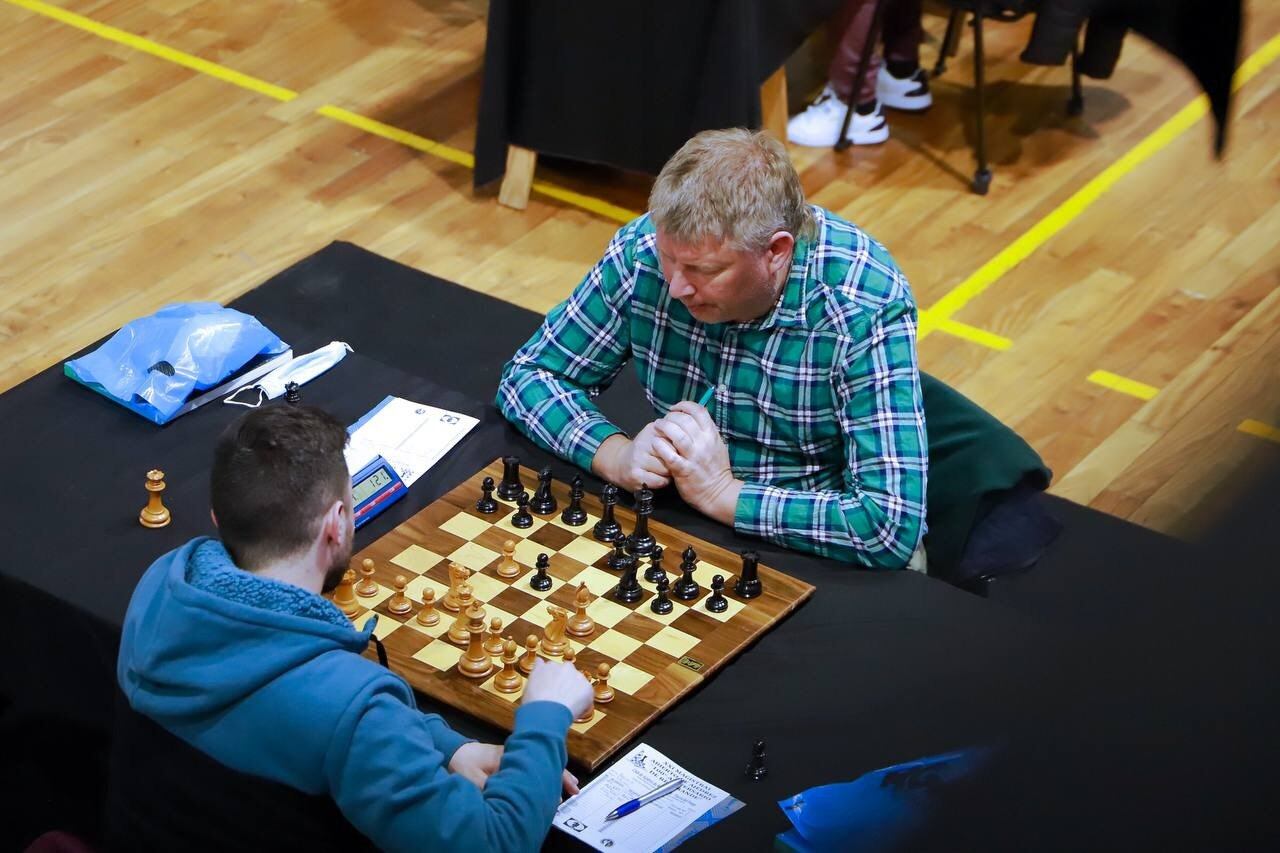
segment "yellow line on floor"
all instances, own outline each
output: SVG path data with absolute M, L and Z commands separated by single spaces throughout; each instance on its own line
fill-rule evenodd
M 1280 430 L 1263 422 L 1251 419 L 1246 419 L 1236 428 L 1241 432 L 1268 440 L 1273 442 L 1280 443 Z
M 256 78 L 113 27 L 38 0 L 3 0 L 3 1 L 103 38 L 168 61 L 279 101 L 287 102 L 297 97 L 297 92 Z
M 922 312 L 919 336 L 924 339 L 931 331 L 938 330 L 956 313 L 1067 226 L 1121 179 L 1139 165 L 1167 146 L 1208 113 L 1208 101 L 1204 95 L 1196 98 L 1048 214 L 989 261 L 960 283 L 927 310 Z M 1267 42 L 1240 65 L 1233 81 L 1233 89 L 1237 90 L 1280 56 L 1280 34 Z
M 1159 392 L 1158 388 L 1102 370 L 1096 370 L 1088 376 L 1087 380 L 1103 387 L 1144 400 L 1149 400 L 1155 397 Z
M 333 105 L 325 105 L 315 110 L 319 114 L 349 125 L 365 132 L 380 136 L 423 152 L 468 168 L 474 168 L 474 156 L 470 153 L 372 119 L 360 115 Z
M 937 330 L 989 348 L 1000 351 L 1008 350 L 1013 344 L 1011 339 L 983 329 L 952 319 L 946 319 L 937 324 Z

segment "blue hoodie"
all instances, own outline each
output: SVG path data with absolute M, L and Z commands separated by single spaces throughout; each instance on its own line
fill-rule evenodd
M 537 850 L 547 831 L 559 801 L 571 712 L 554 701 L 527 703 L 517 709 L 513 733 L 507 740 L 499 771 L 489 778 L 483 791 L 446 768 L 455 750 L 466 741 L 437 715 L 418 712 L 411 688 L 401 677 L 360 655 L 370 640 L 371 623 L 358 632 L 332 603 L 303 589 L 239 570 L 218 541 L 201 537 L 161 557 L 148 569 L 135 590 L 124 623 L 117 677 L 133 708 L 230 768 L 285 784 L 309 794 L 328 794 L 358 830 L 382 849 Z

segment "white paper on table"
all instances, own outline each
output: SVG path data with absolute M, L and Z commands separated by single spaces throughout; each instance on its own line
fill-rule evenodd
M 408 488 L 416 481 L 478 424 L 478 420 L 473 417 L 396 397 L 389 396 L 350 429 L 350 441 L 346 451 L 346 460 L 352 477 L 379 454 L 386 459 Z
M 736 811 L 743 804 L 724 791 L 691 774 L 652 747 L 641 743 L 558 808 L 553 825 L 558 829 L 598 850 L 613 853 L 645 853 L 670 849 L 689 836 Z M 677 790 L 642 806 L 632 813 L 611 821 L 604 821 L 605 816 L 624 803 L 651 791 L 675 777 L 684 781 Z

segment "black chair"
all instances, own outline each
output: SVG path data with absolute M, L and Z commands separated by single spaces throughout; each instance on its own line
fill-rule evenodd
M 974 63 L 976 128 L 975 155 L 977 164 L 970 188 L 979 195 L 987 195 L 992 177 L 987 158 L 985 128 L 985 91 L 983 21 L 988 18 L 1003 22 L 1015 22 L 1035 10 L 1039 0 L 950 0 L 951 11 L 938 59 L 933 70 L 935 78 L 945 72 L 947 56 L 954 56 L 957 52 L 962 20 L 966 13 L 971 15 L 970 25 L 974 30 Z M 891 0 L 877 0 L 866 47 L 863 51 L 855 81 L 865 76 L 872 51 L 876 46 L 881 30 L 884 6 Z M 1078 61 L 1079 45 L 1073 42 L 1071 52 L 1072 92 L 1066 107 L 1068 115 L 1077 116 L 1083 112 L 1083 99 Z M 835 149 L 843 150 L 851 144 L 846 137 L 855 107 L 851 99 Z

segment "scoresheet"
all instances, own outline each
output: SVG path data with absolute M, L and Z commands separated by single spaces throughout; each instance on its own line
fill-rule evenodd
M 378 455 L 386 459 L 408 487 L 416 481 L 478 424 L 477 418 L 392 396 L 388 396 L 349 429 L 350 442 L 346 450 L 348 468 L 353 476 Z

